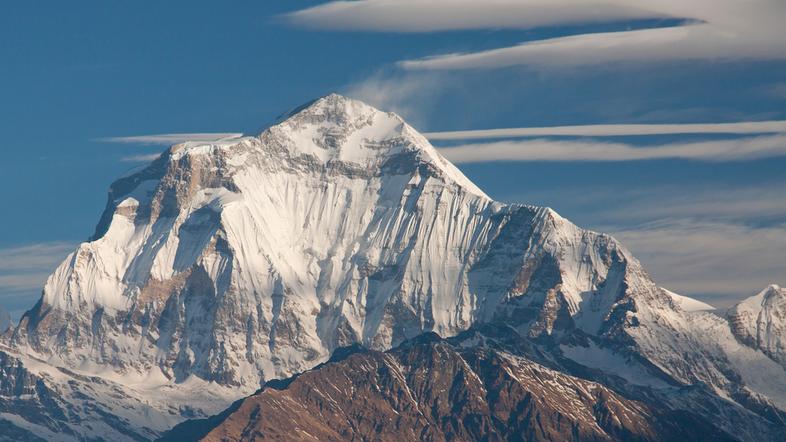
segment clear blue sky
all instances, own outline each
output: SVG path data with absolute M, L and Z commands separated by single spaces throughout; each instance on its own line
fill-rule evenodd
M 640 123 L 711 123 L 786 120 L 786 55 L 778 48 L 786 38 L 781 28 L 755 24 L 784 12 L 776 3 L 762 1 L 746 23 L 738 13 L 721 14 L 729 1 L 722 0 L 715 16 L 692 10 L 609 13 L 605 19 L 588 19 L 576 9 L 549 15 L 525 14 L 532 22 L 504 20 L 522 13 L 517 7 L 479 12 L 446 6 L 441 25 L 409 19 L 430 14 L 404 1 L 400 9 L 344 12 L 330 5 L 293 16 L 281 16 L 320 2 L 102 2 L 7 2 L 0 17 L 0 127 L 3 135 L 0 166 L 0 303 L 17 316 L 36 301 L 45 277 L 68 252 L 91 234 L 104 206 L 108 186 L 117 176 L 141 164 L 128 158 L 160 151 L 164 146 L 100 141 L 107 138 L 167 133 L 260 132 L 280 114 L 318 96 L 337 91 L 398 112 L 423 132 L 497 128 Z M 712 148 L 700 158 L 576 161 L 567 158 L 459 164 L 463 171 L 492 197 L 506 201 L 549 205 L 579 225 L 612 233 L 629 246 L 663 286 L 723 306 L 774 283 L 786 283 L 786 146 L 774 146 L 764 155 L 745 155 L 734 160 L 711 161 Z M 751 136 L 698 134 L 592 138 L 552 136 L 548 140 L 627 144 L 639 148 L 703 141 L 741 142 L 741 150 Z M 586 39 L 588 46 L 547 48 L 546 53 L 516 53 L 518 43 L 573 35 Z M 653 49 L 648 42 L 655 37 L 637 30 L 693 28 L 694 19 L 709 24 L 685 38 Z M 612 54 L 592 49 L 597 33 L 631 32 L 620 50 Z M 727 25 L 733 30 L 764 29 L 756 36 L 719 46 L 713 32 Z M 435 145 L 467 144 L 462 141 L 434 141 Z M 485 140 L 470 140 L 483 150 Z M 470 60 L 454 54 L 475 53 Z

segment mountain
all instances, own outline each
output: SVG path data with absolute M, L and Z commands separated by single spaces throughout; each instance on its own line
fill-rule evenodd
M 786 370 L 767 354 L 738 340 L 726 320 L 657 286 L 631 253 L 609 236 L 581 229 L 547 208 L 497 202 L 489 198 L 400 117 L 336 94 L 306 104 L 258 136 L 174 145 L 144 169 L 121 178 L 110 187 L 107 205 L 92 238 L 78 247 L 47 280 L 41 299 L 0 342 L 9 370 L 24 369 L 50 392 L 17 398 L 35 405 L 42 395 L 55 397 L 68 412 L 50 414 L 41 419 L 7 408 L 0 420 L 44 437 L 64 425 L 78 437 L 128 440 L 149 438 L 186 419 L 211 416 L 273 379 L 288 378 L 325 362 L 338 349 L 355 344 L 382 352 L 427 332 L 450 337 L 481 324 L 503 324 L 544 353 L 564 361 L 555 370 L 582 368 L 573 376 L 586 377 L 590 373 L 614 373 L 597 381 L 624 395 L 631 389 L 650 388 L 668 402 L 666 391 L 688 387 L 696 399 L 662 407 L 686 410 L 710 403 L 698 414 L 719 428 L 735 416 L 759 416 L 740 420 L 734 435 L 751 441 L 760 431 L 759 418 L 777 424 L 786 405 Z
M 643 440 L 673 441 L 708 439 L 719 441 L 736 440 L 690 413 L 663 412 L 638 401 L 627 399 L 601 384 L 574 377 L 500 350 L 445 341 L 433 334 L 426 334 L 389 352 L 355 351 L 285 382 L 269 386 L 236 406 L 215 425 L 198 432 L 184 424 L 167 435 L 168 440 L 200 439 L 207 441 L 242 440 L 294 440 L 332 441 L 355 440 L 408 441 L 427 440 L 557 440 L 568 441 Z
M 385 440 L 406 441 L 429 440 L 486 440 L 667 441 L 782 440 L 784 428 L 708 391 L 703 386 L 677 387 L 652 379 L 647 387 L 627 383 L 616 375 L 591 370 L 529 341 L 514 329 L 502 324 L 481 324 L 446 340 L 428 332 L 384 353 L 356 346 L 339 349 L 327 363 L 283 381 L 269 381 L 260 391 L 211 418 L 184 422 L 165 434 L 159 441 L 200 440 Z M 626 361 L 630 372 L 644 369 L 638 361 Z
M 786 367 L 786 290 L 776 285 L 771 285 L 763 291 L 737 304 L 727 313 L 734 334 L 740 341 L 753 348 L 761 350 L 775 361 Z

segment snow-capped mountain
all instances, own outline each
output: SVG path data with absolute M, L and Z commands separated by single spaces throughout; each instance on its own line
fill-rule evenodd
M 326 359 L 334 348 L 356 342 L 382 350 L 427 330 L 450 336 L 477 322 L 506 317 L 529 329 L 533 336 L 576 325 L 590 334 L 619 325 L 607 322 L 609 309 L 624 310 L 629 302 L 623 286 L 630 262 L 638 272 L 638 263 L 610 237 L 580 230 L 549 209 L 497 203 L 486 196 L 399 117 L 333 94 L 315 102 L 256 137 L 174 146 L 146 169 L 116 182 L 111 188 L 109 204 L 92 241 L 80 245 L 47 281 L 40 304 L 22 318 L 13 342 L 72 367 L 91 363 L 121 371 L 159 371 L 178 382 L 192 375 L 222 384 L 256 389 L 264 379 L 292 375 Z M 649 285 L 640 295 L 671 305 L 659 289 Z
M 724 318 L 705 312 L 696 302 L 659 288 L 630 253 L 610 236 L 580 229 L 548 208 L 499 203 L 489 198 L 400 117 L 335 94 L 310 103 L 258 136 L 174 145 L 146 168 L 116 181 L 93 239 L 80 245 L 47 280 L 41 299 L 4 341 L 2 350 L 68 401 L 87 397 L 95 410 L 80 406 L 76 417 L 113 415 L 122 428 L 145 428 L 137 434 L 158 434 L 179 420 L 218 412 L 234 400 L 256 391 L 265 380 L 292 376 L 327 360 L 335 349 L 357 343 L 374 350 L 386 350 L 429 330 L 450 337 L 481 323 L 504 323 L 525 338 L 592 371 L 610 372 L 627 383 L 665 389 L 699 385 L 731 404 L 739 403 L 770 418 L 786 408 L 786 371 L 762 351 L 739 342 Z M 59 418 L 78 433 L 95 438 L 99 431 L 79 431 L 78 419 Z M 14 424 L 48 432 L 52 426 L 25 421 Z
M 729 310 L 728 315 L 735 336 L 742 342 L 754 348 L 759 349 L 786 368 L 786 289 L 782 288 L 777 285 L 771 285 L 756 295 L 742 301 Z

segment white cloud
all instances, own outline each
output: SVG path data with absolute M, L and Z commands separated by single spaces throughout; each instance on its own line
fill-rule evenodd
M 786 121 L 763 121 L 759 122 L 712 123 L 700 124 L 611 124 L 513 128 L 423 133 L 429 140 L 459 140 L 522 137 L 533 136 L 622 136 L 645 135 L 686 134 L 738 134 L 771 133 L 786 133 Z
M 638 147 L 628 144 L 581 140 L 559 140 L 543 139 L 467 144 L 454 147 L 445 147 L 438 150 L 451 161 L 458 164 L 499 161 L 628 161 L 679 158 L 706 161 L 732 161 L 756 159 L 780 156 L 786 156 L 786 135 L 770 135 L 727 140 L 674 143 L 657 146 Z
M 343 31 L 406 32 L 426 32 L 471 29 L 504 28 L 523 29 L 541 26 L 571 23 L 587 23 L 660 17 L 669 17 L 659 11 L 611 1 L 562 0 L 558 2 L 550 2 L 539 0 L 489 0 L 481 2 L 470 0 L 366 0 L 362 1 L 334 1 L 285 15 L 284 19 L 294 25 L 310 28 Z
M 686 20 L 681 26 L 608 33 L 593 33 L 524 43 L 520 45 L 464 54 L 450 54 L 402 62 L 401 66 L 408 69 L 452 69 L 497 68 L 517 65 L 540 66 L 576 66 L 622 61 L 649 62 L 667 60 L 702 59 L 786 59 L 785 36 L 782 23 L 786 20 L 786 3 L 781 0 L 567 0 L 556 2 L 549 0 L 494 1 L 446 0 L 427 2 L 408 0 L 361 0 L 333 2 L 288 14 L 285 19 L 294 24 L 318 29 L 413 32 L 427 32 L 464 29 L 528 28 L 593 23 L 609 23 L 636 19 L 669 17 Z
M 69 253 L 75 248 L 74 243 L 58 241 L 0 249 L 0 272 L 36 271 L 42 269 L 48 271 L 52 271 L 62 260 Z
M 760 291 L 769 283 L 786 283 L 786 225 L 755 228 L 739 224 L 698 221 L 687 219 L 678 219 L 647 224 L 632 228 L 605 227 L 604 230 L 611 233 L 631 250 L 642 262 L 658 283 L 683 294 L 713 294 L 730 299 L 741 299 Z
M 169 134 L 162 134 L 116 137 L 101 138 L 99 141 L 115 143 L 151 145 L 171 145 L 189 141 L 203 141 L 207 142 L 230 138 L 236 138 L 242 136 L 242 133 L 171 133 Z
M 145 154 L 125 156 L 121 158 L 121 161 L 126 162 L 146 162 L 144 163 L 150 162 L 160 157 L 161 153 L 154 153 L 152 154 Z
M 13 318 L 18 319 L 24 310 L 32 306 L 38 299 L 45 283 L 47 278 L 71 251 L 75 249 L 76 245 L 68 242 L 48 242 L 0 249 L 0 304 L 7 309 Z
M 520 65 L 543 67 L 572 67 L 624 61 L 646 63 L 659 61 L 703 59 L 709 60 L 750 59 L 786 59 L 786 47 L 779 40 L 751 37 L 746 30 L 727 30 L 708 24 L 694 24 L 686 26 L 629 31 L 586 34 L 529 42 L 514 46 L 464 54 L 448 54 L 417 60 L 404 61 L 399 64 L 406 69 L 452 70 L 459 69 L 478 69 L 501 68 Z

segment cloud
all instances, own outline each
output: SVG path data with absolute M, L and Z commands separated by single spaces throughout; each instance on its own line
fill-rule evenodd
M 714 187 L 703 189 L 688 188 L 684 186 L 666 185 L 636 190 L 619 189 L 595 190 L 588 192 L 587 188 L 577 189 L 570 195 L 566 195 L 562 198 L 586 198 L 588 203 L 603 208 L 602 218 L 608 223 L 620 224 L 625 223 L 633 224 L 666 218 L 671 219 L 689 218 L 715 222 L 755 225 L 774 220 L 786 221 L 786 193 L 781 190 L 786 183 L 778 182 L 770 185 L 739 186 L 720 188 Z
M 685 19 L 679 26 L 632 30 L 621 32 L 593 33 L 523 43 L 518 45 L 470 53 L 454 53 L 403 62 L 399 65 L 406 69 L 450 70 L 457 69 L 483 69 L 522 65 L 538 67 L 589 65 L 621 61 L 651 62 L 655 61 L 697 59 L 785 59 L 786 53 L 782 24 L 786 17 L 786 4 L 781 0 L 698 0 L 690 1 L 666 0 L 568 0 L 559 2 L 537 0 L 474 2 L 467 0 L 444 0 L 432 2 L 381 0 L 360 0 L 332 2 L 292 13 L 284 17 L 291 24 L 312 28 L 334 30 L 392 32 L 429 32 L 466 29 L 522 29 L 596 23 L 610 23 L 640 19 L 664 18 Z
M 734 161 L 786 156 L 786 135 L 770 135 L 727 140 L 674 143 L 657 146 L 637 147 L 630 144 L 585 140 L 563 140 L 541 139 L 468 144 L 452 147 L 445 147 L 438 149 L 446 158 L 455 163 L 473 163 L 499 161 L 628 161 L 666 159 L 686 159 L 706 161 Z
M 38 299 L 47 278 L 66 256 L 74 250 L 76 246 L 74 243 L 58 241 L 0 249 L 0 305 L 6 308 L 14 319 L 18 318 L 24 310 L 31 307 Z
M 457 140 L 503 138 L 535 136 L 623 136 L 646 135 L 687 134 L 742 134 L 765 133 L 786 133 L 786 121 L 763 121 L 759 122 L 712 123 L 700 124 L 610 124 L 540 127 L 490 129 L 423 133 L 429 140 Z
M 401 68 L 417 70 L 425 69 L 433 70 L 480 69 L 501 68 L 521 65 L 541 67 L 573 67 L 623 61 L 645 63 L 670 60 L 691 60 L 695 59 L 716 60 L 745 59 L 786 59 L 786 46 L 778 42 L 748 36 L 745 30 L 725 30 L 709 24 L 694 24 L 686 26 L 629 31 L 586 34 L 523 43 L 515 46 L 463 54 L 449 54 L 400 62 Z
M 431 73 L 408 73 L 390 76 L 380 71 L 359 82 L 345 87 L 342 93 L 365 102 L 380 109 L 395 112 L 401 115 L 405 115 L 410 123 L 417 124 L 426 119 L 427 110 L 430 104 L 436 101 L 441 93 L 447 88 L 451 88 L 451 80 L 444 75 L 435 75 Z
M 344 31 L 405 32 L 425 32 L 497 28 L 524 29 L 543 26 L 576 23 L 591 23 L 648 18 L 669 17 L 656 10 L 606 1 L 562 0 L 558 2 L 523 0 L 493 0 L 481 2 L 466 0 L 421 1 L 417 0 L 366 0 L 362 1 L 334 1 L 284 15 L 283 19 L 293 25 L 307 28 Z
M 155 145 L 171 145 L 189 141 L 202 141 L 207 142 L 240 137 L 243 133 L 172 133 L 168 134 L 162 134 L 116 137 L 101 138 L 97 141 L 116 143 L 132 144 Z
M 160 157 L 161 153 L 154 153 L 152 154 L 147 154 L 133 155 L 121 157 L 121 161 L 126 162 L 146 162 L 144 163 L 150 162 Z
M 705 294 L 704 299 L 710 299 L 709 293 L 728 301 L 741 299 L 754 294 L 762 289 L 769 283 L 786 283 L 786 224 L 756 228 L 738 224 L 701 221 L 689 219 L 671 219 L 628 228 L 604 227 L 605 231 L 610 232 L 637 256 L 658 283 L 683 294 Z
M 55 242 L 50 242 L 0 249 L 0 272 L 37 270 L 42 268 L 49 271 L 54 270 L 55 266 L 69 253 L 76 247 L 72 242 L 57 241 Z

